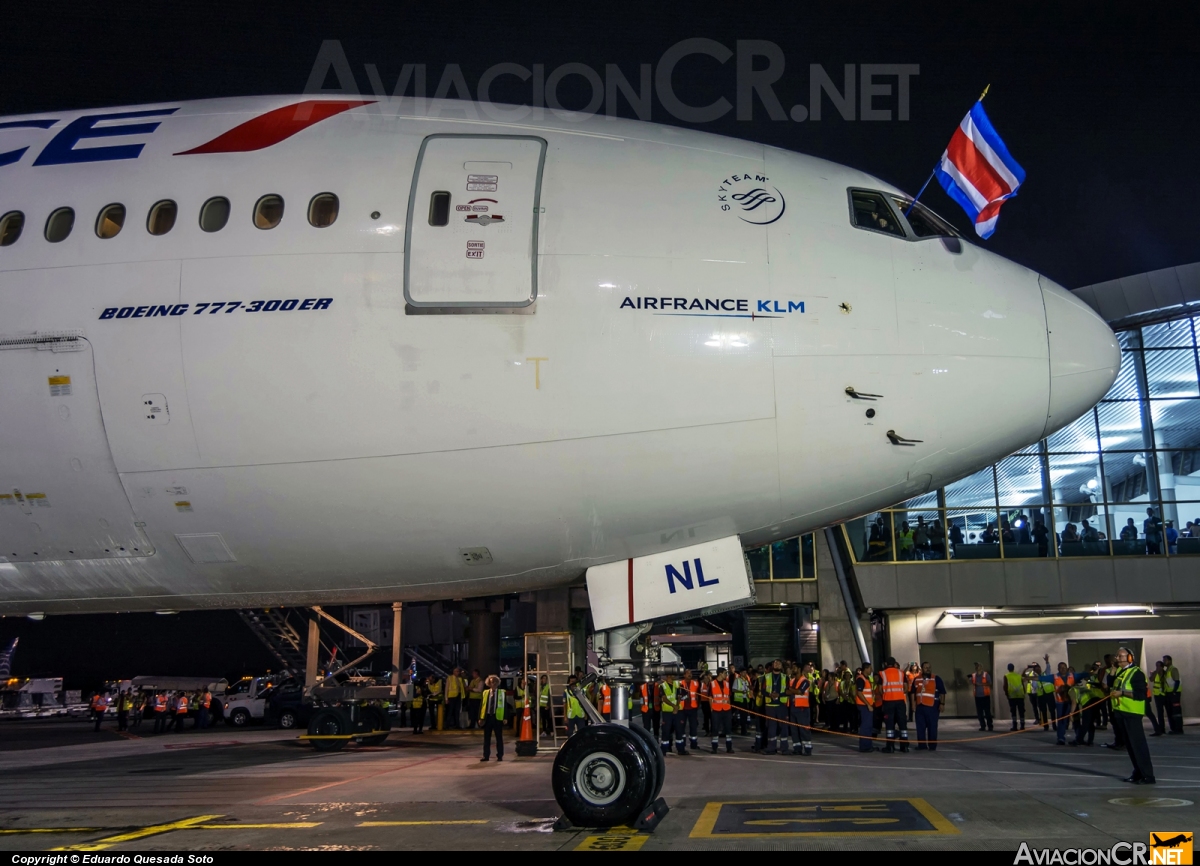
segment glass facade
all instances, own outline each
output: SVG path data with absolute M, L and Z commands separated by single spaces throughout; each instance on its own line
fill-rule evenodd
M 816 580 L 815 538 L 813 534 L 806 534 L 801 536 L 782 540 L 751 550 L 747 551 L 753 579 L 757 581 L 808 580 Z
M 1200 316 L 1121 331 L 1122 369 L 1112 389 L 1092 411 L 1048 438 L 966 478 L 895 507 L 844 524 L 849 545 L 859 563 L 1045 557 L 1200 555 L 1200 358 L 1196 352 Z

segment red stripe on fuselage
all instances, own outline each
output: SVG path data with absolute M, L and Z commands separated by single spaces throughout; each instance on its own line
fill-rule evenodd
M 273 110 L 248 121 L 195 148 L 174 155 L 185 155 L 245 152 L 260 150 L 272 146 L 313 125 L 342 112 L 374 102 L 374 100 L 336 101 L 308 100 Z

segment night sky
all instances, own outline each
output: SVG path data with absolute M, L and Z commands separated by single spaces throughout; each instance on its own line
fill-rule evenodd
M 1072 287 L 1200 260 L 1200 220 L 1190 206 L 1200 200 L 1200 176 L 1192 166 L 1200 123 L 1196 116 L 1200 4 L 971 3 L 696 4 L 375 3 L 354 5 L 312 2 L 221 4 L 177 1 L 170 3 L 28 3 L 10 7 L 0 32 L 0 115 L 226 96 L 303 92 L 323 40 L 339 39 L 362 92 L 372 92 L 363 64 L 375 64 L 389 92 L 405 63 L 426 63 L 431 96 L 447 64 L 459 64 L 474 95 L 481 72 L 496 63 L 544 64 L 547 72 L 565 63 L 584 63 L 602 74 L 613 63 L 634 83 L 641 63 L 657 65 L 665 50 L 682 39 L 705 36 L 734 50 L 738 40 L 767 40 L 782 48 L 786 69 L 774 88 L 784 109 L 809 102 L 809 64 L 820 64 L 840 85 L 844 64 L 920 64 L 912 85 L 909 121 L 844 121 L 827 101 L 821 121 L 771 120 L 758 100 L 751 120 L 737 120 L 734 112 L 696 128 L 800 151 L 861 168 L 914 193 L 926 179 L 959 121 L 988 83 L 987 112 L 1028 176 L 1019 196 L 1004 206 L 997 233 L 984 245 Z M 135 654 L 169 652 L 173 673 L 234 673 L 241 666 L 267 666 L 250 635 L 232 613 L 170 617 L 72 617 L 72 627 L 20 622 L 19 631 L 28 635 L 17 656 L 17 671 L 73 674 L 71 659 L 86 657 L 90 675 L 147 673 Z M 694 106 L 736 96 L 736 64 L 693 55 L 675 69 L 675 93 Z M 509 76 L 492 90 L 495 101 L 529 103 L 532 89 Z M 967 219 L 934 183 L 924 199 L 966 232 Z M 573 109 L 587 103 L 589 89 L 574 75 L 558 91 L 563 104 Z M 652 120 L 677 124 L 656 98 Z M 0 619 L 0 638 L 6 643 L 19 624 Z M 617 115 L 635 116 L 622 98 Z M 877 102 L 895 111 L 895 97 Z

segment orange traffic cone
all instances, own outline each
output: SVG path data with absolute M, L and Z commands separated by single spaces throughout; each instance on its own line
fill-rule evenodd
M 517 756 L 533 756 L 537 754 L 538 744 L 534 732 L 530 703 L 528 700 L 523 710 L 520 733 L 516 747 Z

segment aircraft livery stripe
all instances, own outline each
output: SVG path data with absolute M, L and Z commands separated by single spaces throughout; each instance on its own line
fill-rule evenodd
M 272 146 L 313 125 L 342 112 L 374 102 L 370 100 L 336 101 L 307 100 L 276 109 L 254 118 L 195 148 L 175 154 L 180 155 L 244 152 L 259 150 Z

